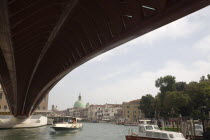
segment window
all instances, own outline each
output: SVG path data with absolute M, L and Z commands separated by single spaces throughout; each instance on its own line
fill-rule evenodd
M 128 111 L 127 111 L 128 113 L 130 112 Z
M 153 136 L 159 138 L 160 137 L 160 133 L 156 132 L 154 132 Z
M 195 127 L 196 131 L 198 129 L 202 129 L 201 125 L 196 125 Z
M 146 128 L 146 130 L 153 130 L 153 127 L 151 126 L 145 126 Z
M 126 107 L 129 108 L 129 106 Z
M 129 114 L 128 117 L 129 119 Z
M 0 104 L 0 108 L 1 110 L 1 106 Z
M 144 127 L 143 126 L 139 126 L 139 132 L 144 132 Z
M 157 126 L 154 126 L 154 129 L 159 130 L 161 129 Z
M 173 134 L 169 134 L 170 139 L 171 138 L 174 138 Z
M 162 138 L 167 139 L 168 139 L 168 135 L 166 133 L 162 133 Z
M 6 110 L 7 109 L 7 105 L 4 105 L 4 109 Z
M 0 94 L 0 100 L 2 100 L 2 98 L 3 94 L 1 92 Z
M 45 110 L 46 109 L 44 105 L 43 110 Z
M 154 132 L 151 132 L 147 131 L 146 134 L 146 136 L 151 137 L 152 137 L 153 133 Z
M 38 106 L 38 110 L 40 110 L 40 106 Z

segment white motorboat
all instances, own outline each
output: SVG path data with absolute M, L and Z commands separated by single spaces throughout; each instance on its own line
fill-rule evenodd
M 195 136 L 194 134 L 195 139 L 203 139 L 203 125 L 199 124 L 195 124 Z M 190 138 L 191 136 L 191 132 L 189 131 L 187 135 L 187 138 Z
M 166 131 L 160 130 L 158 126 L 156 125 L 140 124 L 138 127 L 138 133 L 134 133 L 130 131 L 131 132 L 127 135 L 126 136 L 126 140 L 186 140 L 183 135 L 182 133 L 176 132 Z
M 81 129 L 83 126 L 81 122 L 80 124 L 81 118 L 72 117 L 68 116 L 64 116 L 62 117 L 54 117 L 54 121 L 52 127 L 50 127 L 57 131 L 60 130 L 70 130 Z

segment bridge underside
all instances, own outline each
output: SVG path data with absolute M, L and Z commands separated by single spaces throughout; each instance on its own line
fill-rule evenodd
M 210 4 L 210 0 L 0 0 L 0 81 L 5 92 L 11 111 L 14 116 L 18 116 L 23 115 L 28 116 L 32 114 L 44 97 L 53 87 L 61 79 L 72 70 L 92 58 L 117 46 L 153 30 L 207 6 Z

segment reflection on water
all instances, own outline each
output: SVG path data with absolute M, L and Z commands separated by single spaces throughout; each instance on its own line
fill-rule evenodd
M 41 127 L 37 128 L 15 129 L 12 129 L 0 130 L 0 140 L 56 140 L 54 139 L 61 140 L 125 140 L 125 134 L 127 134 L 130 127 L 123 126 L 119 125 L 95 123 L 85 123 L 83 128 L 79 130 L 69 131 L 70 130 L 59 131 L 55 131 L 48 126 Z M 136 126 L 131 128 L 136 129 Z

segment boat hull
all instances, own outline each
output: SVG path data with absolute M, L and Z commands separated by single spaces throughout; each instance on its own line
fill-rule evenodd
M 154 138 L 145 137 L 133 136 L 128 136 L 127 134 L 126 139 L 127 140 L 164 140 L 166 139 Z
M 193 137 L 197 140 L 203 140 L 203 136 L 195 136 Z M 186 137 L 187 139 L 191 137 L 192 136 L 188 135 Z
M 77 130 L 82 128 L 72 128 L 60 127 L 50 127 L 56 131 L 69 130 Z
M 53 124 L 51 128 L 52 128 L 57 131 L 58 129 L 58 131 L 61 130 L 73 130 L 80 129 L 84 126 L 80 123 L 73 124 L 65 123 L 60 123 L 56 124 Z

